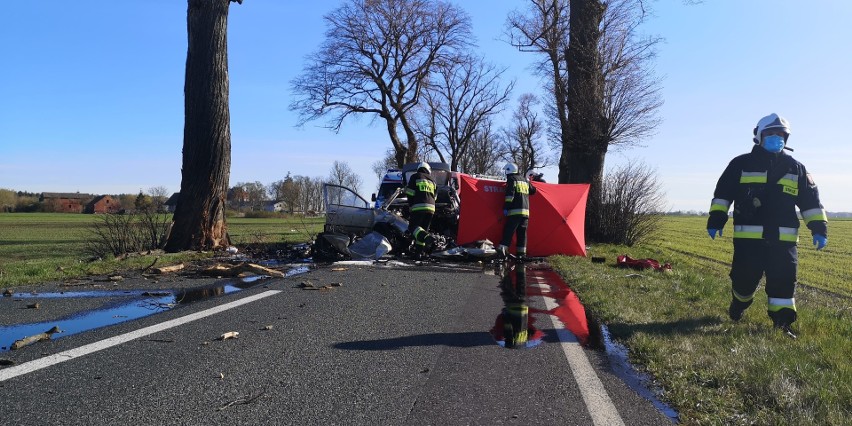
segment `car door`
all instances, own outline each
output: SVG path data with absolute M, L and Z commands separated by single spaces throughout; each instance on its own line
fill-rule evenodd
M 330 184 L 323 184 L 323 192 L 326 208 L 326 217 L 325 232 L 332 232 L 351 233 L 361 235 L 371 231 L 375 222 L 375 210 L 371 207 L 370 203 L 351 189 L 342 186 Z

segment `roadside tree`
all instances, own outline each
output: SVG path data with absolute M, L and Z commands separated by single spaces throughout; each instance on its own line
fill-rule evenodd
M 328 117 L 328 127 L 338 132 L 346 118 L 353 114 L 369 114 L 384 121 L 393 147 L 397 166 L 417 160 L 418 144 L 413 122 L 412 109 L 420 102 L 422 94 L 436 68 L 447 63 L 458 49 L 467 47 L 471 38 L 469 16 L 450 2 L 421 0 L 350 0 L 324 17 L 327 29 L 325 40 L 319 49 L 310 56 L 302 74 L 292 81 L 292 86 L 297 97 L 289 107 L 301 114 L 301 124 L 323 117 Z
M 225 215 L 226 202 L 231 162 L 231 147 L 227 45 L 227 27 L 230 2 L 242 3 L 242 0 L 188 0 L 187 21 L 188 45 L 184 88 L 185 104 L 185 118 L 180 198 L 173 217 L 173 222 L 165 248 L 168 252 L 217 249 L 230 246 Z
M 449 164 L 452 170 L 459 170 L 460 161 L 468 154 L 471 142 L 483 124 L 496 114 L 502 111 L 514 86 L 514 82 L 510 82 L 504 87 L 500 88 L 500 79 L 505 69 L 499 69 L 480 58 L 470 55 L 460 55 L 445 66 L 438 67 L 431 83 L 424 93 L 425 101 L 417 120 L 417 129 L 430 151 L 437 155 L 440 161 Z

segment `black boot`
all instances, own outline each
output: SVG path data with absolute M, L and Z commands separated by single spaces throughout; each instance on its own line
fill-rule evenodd
M 741 320 L 745 310 L 752 304 L 752 299 L 747 302 L 743 302 L 739 300 L 734 297 L 730 303 L 728 312 L 729 318 L 735 322 Z
M 797 314 L 795 310 L 785 308 L 775 312 L 768 311 L 768 314 L 773 321 L 774 327 L 779 329 L 791 338 L 796 339 L 797 335 L 793 331 L 791 327 L 792 323 L 796 321 L 797 318 Z

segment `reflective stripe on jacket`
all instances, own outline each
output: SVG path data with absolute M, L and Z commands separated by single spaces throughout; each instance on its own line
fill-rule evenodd
M 710 213 L 718 212 L 727 215 L 729 209 L 733 204 L 734 238 L 767 239 L 791 242 L 795 243 L 798 239 L 798 231 L 800 220 L 796 212 L 797 206 L 805 223 L 820 222 L 823 229 L 828 217 L 819 199 L 818 189 L 803 165 L 785 153 L 773 154 L 756 145 L 750 153 L 738 156 L 731 161 L 718 181 L 711 204 Z
M 407 196 L 409 208 L 410 211 L 424 211 L 435 212 L 436 190 L 436 185 L 429 174 L 421 172 L 417 172 L 412 175 L 407 184 L 405 192 Z
M 505 192 L 504 208 L 507 212 L 508 216 L 518 215 L 528 217 L 529 215 L 529 195 L 536 194 L 536 188 L 532 185 L 520 174 L 509 174 L 507 177 Z

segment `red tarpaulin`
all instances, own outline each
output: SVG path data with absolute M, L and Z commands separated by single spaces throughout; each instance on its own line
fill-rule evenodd
M 558 254 L 586 256 L 584 232 L 585 209 L 589 188 L 589 184 L 551 184 L 540 182 L 533 182 L 538 193 L 530 196 L 530 218 L 527 236 L 527 256 L 546 256 Z M 459 174 L 460 186 L 459 195 L 461 200 L 459 226 L 457 241 L 459 246 L 487 238 L 496 245 L 501 241 L 505 218 L 502 213 L 505 193 L 505 182 L 475 178 L 464 174 Z M 514 252 L 514 237 L 510 251 Z

